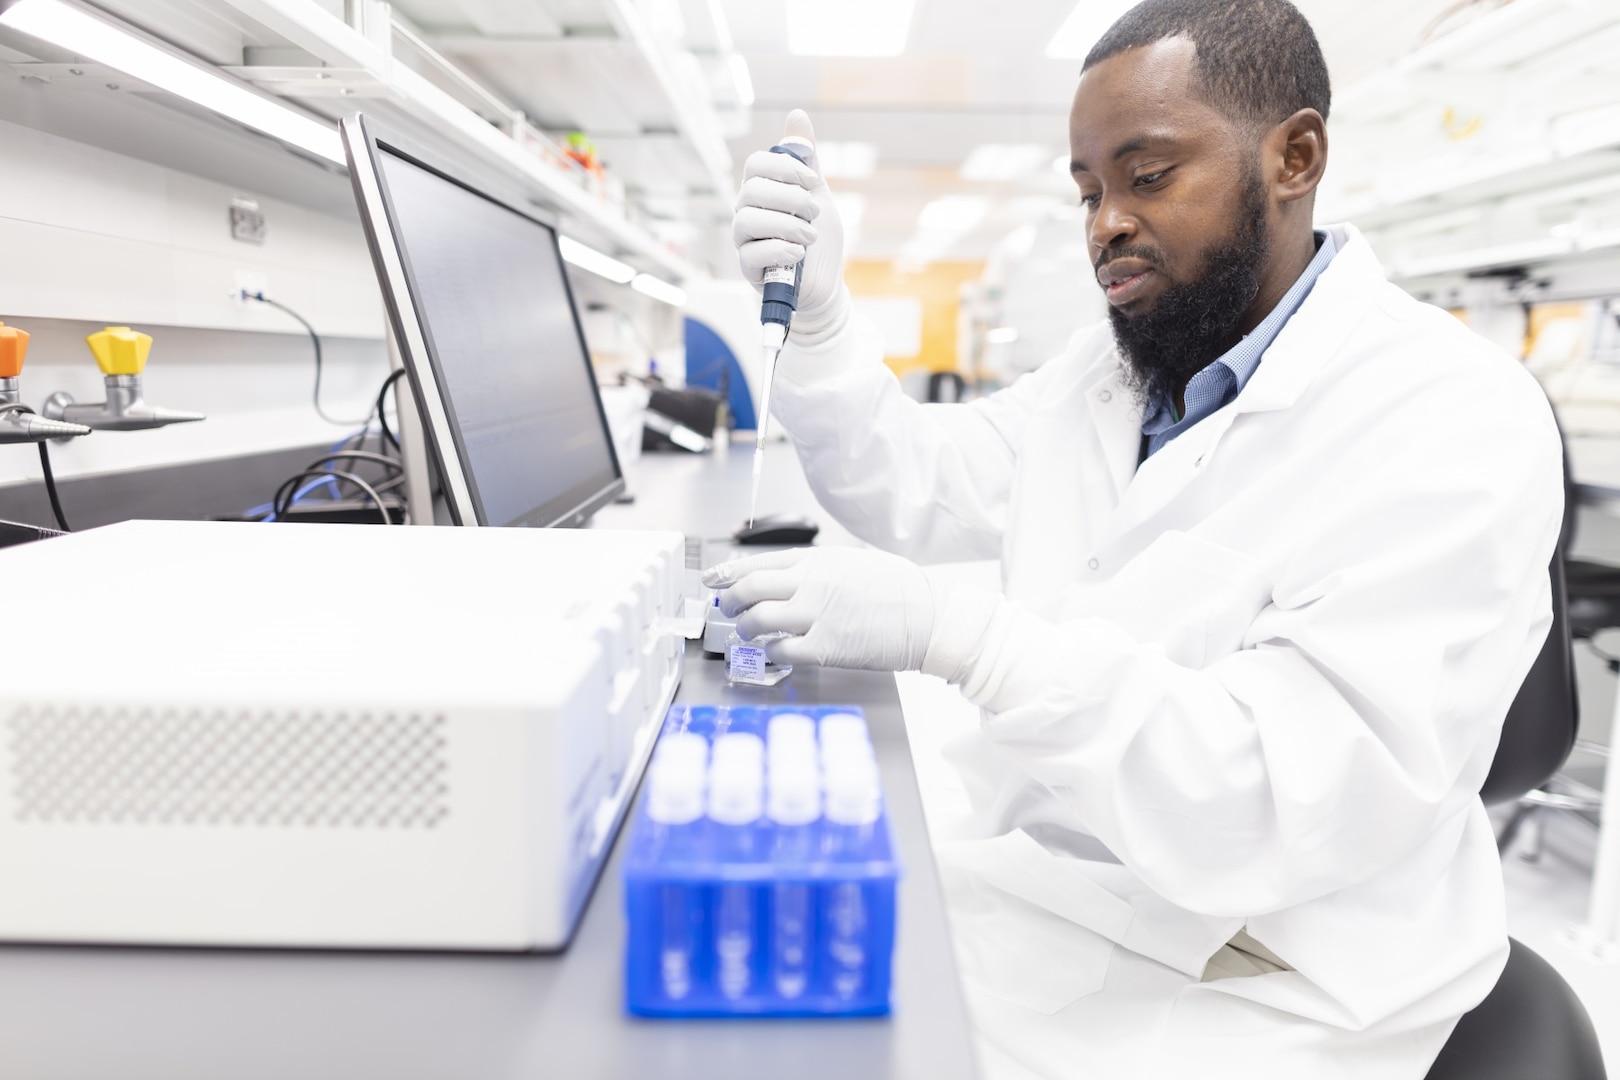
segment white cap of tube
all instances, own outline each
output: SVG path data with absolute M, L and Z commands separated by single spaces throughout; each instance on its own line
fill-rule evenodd
M 814 768 L 817 760 L 817 747 L 814 722 L 810 717 L 797 714 L 781 714 L 772 718 L 767 729 L 767 757 L 773 770 L 778 764 L 799 762 Z
M 821 816 L 820 779 L 812 757 L 808 760 L 795 758 L 772 762 L 769 778 L 767 805 L 767 813 L 771 820 L 781 825 L 794 826 L 811 824 Z
M 848 713 L 835 713 L 822 717 L 819 726 L 820 741 L 824 749 L 829 747 L 840 748 L 851 745 L 870 747 L 870 739 L 866 723 L 860 716 Z
M 708 816 L 716 822 L 732 825 L 746 825 L 758 820 L 763 813 L 764 781 L 764 746 L 758 736 L 745 733 L 722 735 L 715 741 L 709 774 L 708 795 Z
M 708 742 L 703 736 L 687 731 L 664 734 L 656 744 L 653 757 L 654 762 L 664 758 L 675 759 L 693 765 L 701 772 L 707 765 L 709 751 Z
M 649 767 L 647 812 L 650 819 L 661 824 L 675 825 L 688 824 L 703 816 L 705 805 L 705 761 L 707 754 L 707 743 L 701 736 L 684 734 L 664 737 Z M 684 740 L 696 740 L 696 748 Z
M 882 801 L 879 776 L 875 761 L 856 754 L 847 754 L 836 757 L 828 763 L 825 773 L 826 802 L 825 814 L 828 821 L 835 824 L 859 826 L 872 824 L 880 816 Z

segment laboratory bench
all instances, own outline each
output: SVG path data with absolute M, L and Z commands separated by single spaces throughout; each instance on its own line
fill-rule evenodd
M 569 949 L 552 955 L 517 955 L 18 945 L 0 946 L 0 1080 L 122 1080 L 126 1078 L 268 1080 L 557 1077 L 573 1080 L 649 1078 L 911 1078 L 945 1080 L 977 1076 L 965 1009 L 894 678 L 877 673 L 802 668 L 777 688 L 729 687 L 720 667 L 691 644 L 676 701 L 687 703 L 828 703 L 860 706 L 868 720 L 902 864 L 891 1017 L 853 1020 L 638 1020 L 626 1015 L 623 1002 L 625 928 L 620 873 L 627 830 L 622 830 Z M 602 510 L 594 528 L 672 528 L 716 544 L 747 517 L 751 446 L 734 446 L 709 455 L 651 454 L 628 469 L 634 501 Z M 817 509 L 789 447 L 770 446 L 761 511 L 803 513 L 820 519 L 827 543 L 851 541 Z

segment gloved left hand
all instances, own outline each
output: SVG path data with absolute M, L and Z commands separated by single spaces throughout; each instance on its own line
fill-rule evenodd
M 704 573 L 704 584 L 721 590 L 720 607 L 729 616 L 738 616 L 737 633 L 746 640 L 781 631 L 794 636 L 766 645 L 772 662 L 889 671 L 920 669 L 933 632 L 936 606 L 932 583 L 921 568 L 904 558 L 869 548 L 806 548 L 762 554 L 718 565 Z

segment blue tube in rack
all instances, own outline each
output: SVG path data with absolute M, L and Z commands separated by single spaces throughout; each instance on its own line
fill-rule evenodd
M 627 914 L 626 1002 L 632 1014 L 665 1017 L 772 1016 L 869 1016 L 889 1013 L 898 865 L 864 718 L 853 708 L 739 708 L 676 705 L 669 713 L 649 772 L 648 792 L 635 817 L 623 873 Z

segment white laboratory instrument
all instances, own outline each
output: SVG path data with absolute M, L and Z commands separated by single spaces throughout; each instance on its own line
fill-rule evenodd
M 185 522 L 130 522 L 0 552 L 11 598 L 27 609 L 84 614 L 78 629 L 17 634 L 8 642 L 0 714 L 0 940 L 45 942 L 540 951 L 565 946 L 604 861 L 679 678 L 684 544 L 679 533 Z M 109 604 L 108 577 L 122 575 L 131 590 Z

